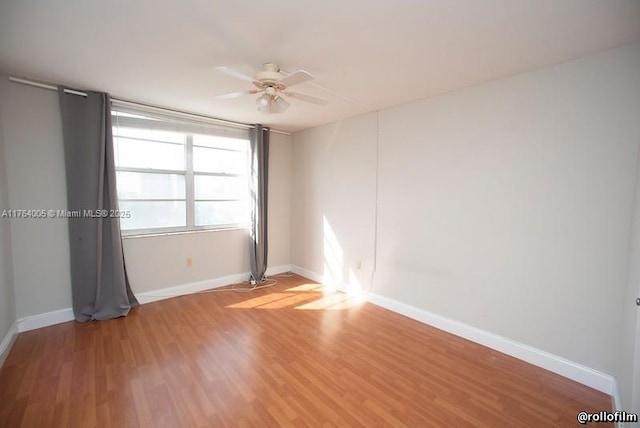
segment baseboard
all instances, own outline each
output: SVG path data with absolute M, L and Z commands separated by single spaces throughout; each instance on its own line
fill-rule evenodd
M 6 360 L 16 338 L 18 333 L 18 323 L 16 320 L 12 325 L 7 333 L 3 339 L 0 343 L 0 369 Z
M 249 271 L 241 273 L 198 282 L 184 284 L 152 291 L 135 294 L 140 304 L 145 304 L 169 298 L 190 294 L 231 284 L 247 280 L 250 275 Z M 17 332 L 22 332 L 53 325 L 74 320 L 73 309 L 67 308 L 22 318 L 16 320 Z M 267 268 L 266 275 L 274 275 L 291 271 L 291 265 L 280 265 Z
M 434 313 L 373 293 L 368 293 L 366 297 L 368 301 L 376 305 L 474 342 L 540 367 L 612 396 L 616 402 L 614 408 L 619 409 L 619 399 L 617 395 L 617 385 L 614 377 L 539 349 L 530 346 Z M 321 283 L 323 279 L 321 275 L 293 264 L 292 271 L 300 275 Z
M 322 284 L 324 282 L 324 278 L 323 275 L 321 275 L 296 265 L 291 265 L 290 269 L 292 272 L 314 281 Z
M 615 379 L 611 376 L 547 352 L 478 328 L 409 305 L 389 298 L 371 293 L 368 300 L 372 303 L 421 322 L 514 357 L 550 371 L 605 393 L 613 396 L 615 383 Z
M 615 379 L 611 376 L 555 355 L 489 332 L 430 312 L 371 292 L 367 298 L 372 303 L 408 317 L 504 353 L 573 380 L 610 395 L 614 401 L 614 408 L 619 410 L 620 404 Z M 250 276 L 248 272 L 176 286 L 143 293 L 136 293 L 141 305 L 169 298 L 198 292 L 246 280 Z M 12 342 L 16 333 L 35 329 L 73 320 L 73 309 L 69 308 L 18 319 L 0 345 L 0 360 Z M 267 269 L 267 276 L 290 271 L 322 284 L 323 276 L 296 265 L 280 265 Z
M 18 328 L 18 332 L 23 332 L 53 325 L 74 320 L 74 316 L 72 308 L 68 308 L 35 315 L 21 318 L 17 320 Z
M 140 304 L 146 304 L 174 297 L 182 296 L 220 287 L 231 284 L 237 283 L 248 279 L 248 274 L 244 273 L 240 273 L 203 281 L 189 283 L 141 293 L 134 293 Z
M 288 272 L 292 272 L 292 265 L 288 264 L 284 264 L 286 265 L 281 265 L 270 267 L 267 268 L 265 275 L 268 276 L 275 275 Z
M 140 304 L 145 304 L 169 298 L 190 294 L 221 287 L 231 284 L 237 283 L 248 280 L 250 276 L 250 272 L 242 272 L 242 273 L 230 275 L 213 279 L 191 283 L 181 285 L 142 293 L 135 293 Z M 291 271 L 291 265 L 280 265 L 267 268 L 265 275 L 268 276 Z

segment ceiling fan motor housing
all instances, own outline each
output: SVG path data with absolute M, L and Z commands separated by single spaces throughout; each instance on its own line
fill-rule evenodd
M 265 63 L 263 66 L 263 70 L 259 71 L 256 75 L 256 80 L 264 84 L 264 86 L 276 86 L 278 80 L 282 77 L 280 73 L 280 69 L 278 65 L 271 63 Z

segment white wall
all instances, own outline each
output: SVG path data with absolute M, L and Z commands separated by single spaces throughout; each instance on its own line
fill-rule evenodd
M 291 192 L 292 170 L 292 136 L 286 135 L 271 133 L 270 140 L 269 167 L 268 206 L 268 265 L 272 267 L 287 265 L 291 263 L 290 235 L 291 227 Z
M 66 209 L 66 188 L 60 111 L 56 92 L 13 83 L 4 76 L 0 81 L 0 116 L 3 120 L 9 202 L 12 209 Z M 129 238 L 124 240 L 125 257 L 134 294 L 247 272 L 249 267 L 247 230 L 231 230 L 141 238 Z M 15 288 L 16 316 L 20 318 L 71 307 L 68 235 L 67 221 L 63 219 L 20 219 L 11 222 L 12 251 Z M 288 265 L 289 261 L 291 146 L 291 136 L 273 134 L 271 140 L 270 173 L 269 266 Z M 185 260 L 192 257 L 192 266 L 188 267 Z
M 638 144 L 640 140 L 640 47 L 631 47 L 470 88 L 443 96 L 383 111 L 380 116 L 379 237 L 377 292 L 390 297 L 513 339 L 608 373 L 613 373 L 619 347 L 620 309 L 626 277 L 626 260 Z
M 66 209 L 66 191 L 61 121 L 57 92 L 12 83 L 4 76 L 0 81 L 0 113 L 3 123 L 9 202 L 11 209 Z M 70 307 L 70 276 L 67 220 L 63 219 L 16 219 L 11 221 L 11 237 L 17 318 Z
M 640 45 L 633 45 L 575 61 L 479 85 L 445 95 L 384 110 L 379 113 L 379 151 L 377 211 L 377 270 L 374 277 L 374 292 L 511 339 L 610 374 L 616 374 L 622 318 L 619 310 L 625 288 L 627 249 L 640 129 Z M 376 206 L 370 180 L 363 184 L 359 172 L 373 169 L 375 148 L 373 120 L 339 141 L 341 153 L 351 153 L 345 168 L 333 168 L 323 155 L 333 138 L 332 130 L 366 120 L 366 116 L 294 134 L 293 262 L 320 274 L 325 260 L 321 219 L 328 203 L 338 207 L 333 212 L 335 239 L 343 246 L 356 241 L 367 243 L 362 251 L 372 254 L 372 229 L 361 227 L 372 219 L 374 209 L 357 209 Z M 367 199 L 354 204 L 347 198 L 331 195 L 334 189 L 353 195 L 367 195 Z
M 235 230 L 217 231 L 187 234 L 176 234 L 157 236 L 125 238 L 123 244 L 128 275 L 134 293 L 148 292 L 159 289 L 198 282 L 248 271 L 249 267 L 248 229 L 236 229 Z M 192 266 L 187 266 L 187 258 L 192 258 Z
M 374 258 L 375 212 L 375 115 L 369 114 L 340 122 L 307 130 L 294 134 L 293 149 L 292 218 L 292 264 L 324 276 L 325 283 L 337 286 L 350 286 L 370 289 Z
M 12 263 L 10 219 L 0 217 L 0 343 L 5 338 L 16 318 Z M 2 117 L 0 114 L 0 214 L 5 210 L 9 210 L 8 188 L 7 184 L 4 146 L 3 139 L 3 134 Z M 0 355 L 0 367 L 2 364 L 2 355 Z

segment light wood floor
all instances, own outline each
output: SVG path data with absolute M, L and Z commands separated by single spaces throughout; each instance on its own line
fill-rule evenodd
M 0 373 L 0 427 L 79 427 L 320 426 L 499 427 L 532 426 L 543 427 L 576 426 L 577 411 L 611 410 L 610 398 L 601 393 L 528 364 L 367 303 L 352 302 L 343 294 L 323 295 L 319 286 L 300 276 L 280 278 L 278 286 L 249 293 L 209 293 L 185 296 L 141 306 L 125 318 L 82 324 L 70 322 L 20 334 Z

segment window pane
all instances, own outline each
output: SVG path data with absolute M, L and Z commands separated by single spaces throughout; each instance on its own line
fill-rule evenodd
M 120 211 L 130 212 L 130 218 L 121 218 L 121 226 L 122 230 L 146 229 L 174 227 L 186 227 L 186 201 L 120 201 L 119 206 Z
M 198 172 L 209 172 L 235 174 L 242 174 L 246 173 L 248 162 L 248 158 L 246 153 L 233 151 L 213 149 L 193 146 L 193 158 L 194 170 Z
M 115 163 L 117 167 L 149 168 L 154 169 L 181 170 L 185 170 L 185 162 L 184 145 L 163 143 L 114 137 Z
M 193 134 L 193 144 L 196 146 L 201 146 L 213 148 L 221 148 L 225 149 L 247 151 L 248 147 L 248 140 L 233 138 L 210 135 L 205 135 Z
M 250 164 L 248 131 L 198 120 L 192 121 L 184 117 L 174 118 L 169 114 L 141 111 L 126 107 L 123 111 L 112 110 L 112 118 L 118 193 L 120 208 L 130 218 L 121 218 L 121 225 L 124 232 L 143 233 L 170 230 L 197 230 L 204 226 L 222 227 L 248 224 L 250 220 L 248 178 Z
M 245 177 L 204 176 L 202 175 L 195 175 L 195 199 L 246 199 L 248 196 L 248 184 Z
M 195 201 L 195 223 L 197 226 L 218 225 L 224 225 L 247 224 L 249 220 L 248 209 L 248 205 L 246 201 L 203 202 Z
M 115 125 L 113 128 L 113 135 L 119 137 L 125 137 L 148 140 L 162 142 L 166 142 L 184 144 L 185 138 L 185 134 L 180 132 L 142 128 L 136 128 L 117 126 L 117 118 L 113 118 L 113 124 Z
M 118 197 L 121 199 L 185 199 L 185 176 L 177 174 L 169 174 L 147 173 L 117 171 L 117 177 Z

